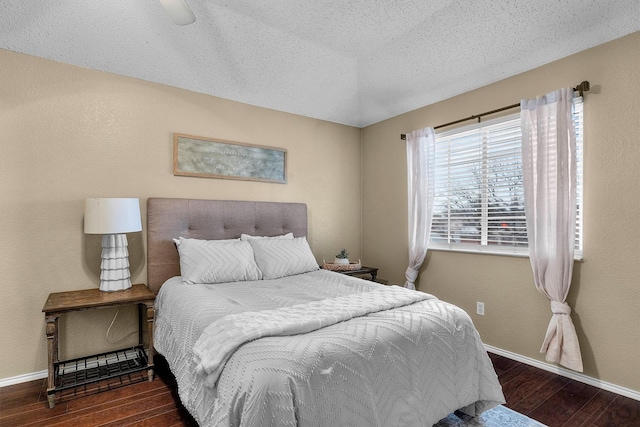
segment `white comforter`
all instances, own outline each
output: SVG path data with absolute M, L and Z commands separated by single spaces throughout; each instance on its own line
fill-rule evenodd
M 472 322 L 465 312 L 428 294 L 380 285 L 336 273 L 322 270 L 282 279 L 210 285 L 183 285 L 178 277 L 164 284 L 156 300 L 155 347 L 167 360 L 177 379 L 180 399 L 202 426 L 343 426 L 430 426 L 456 409 L 462 408 L 469 413 L 485 410 L 505 401 L 497 378 Z

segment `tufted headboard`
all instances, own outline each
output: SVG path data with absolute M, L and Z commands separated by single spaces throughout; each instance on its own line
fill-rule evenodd
M 147 203 L 147 263 L 148 287 L 156 294 L 164 282 L 171 277 L 180 275 L 180 266 L 178 252 L 173 239 L 179 237 L 213 240 L 238 238 L 242 233 L 265 236 L 273 236 L 292 232 L 295 237 L 307 236 L 307 205 L 302 203 L 292 203 L 212 200 L 165 198 L 148 198 Z

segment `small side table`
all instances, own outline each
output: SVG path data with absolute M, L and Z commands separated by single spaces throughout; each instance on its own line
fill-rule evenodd
M 338 271 L 336 272 L 351 276 L 356 275 L 356 276 L 370 274 L 371 276 L 371 281 L 376 281 L 378 268 L 362 266 L 360 269 L 354 270 L 350 270 Z
M 48 357 L 48 380 L 47 397 L 50 409 L 55 406 L 55 391 L 67 389 L 130 373 L 147 370 L 149 382 L 153 380 L 154 373 L 153 352 L 153 331 L 155 294 L 144 284 L 134 284 L 129 290 L 111 292 L 102 292 L 98 288 L 50 294 L 42 310 L 45 314 Z M 139 308 L 139 345 L 135 347 L 66 361 L 59 361 L 58 332 L 58 319 L 61 314 L 92 309 L 121 306 L 130 304 L 137 304 Z M 143 311 L 145 311 L 149 342 L 147 356 L 143 346 Z M 64 372 L 68 367 L 71 375 Z

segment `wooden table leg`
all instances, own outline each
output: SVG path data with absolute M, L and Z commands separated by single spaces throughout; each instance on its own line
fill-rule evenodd
M 48 355 L 48 379 L 47 396 L 49 408 L 54 408 L 55 404 L 55 364 L 58 360 L 58 316 L 46 316 L 46 332 Z
M 153 381 L 154 377 L 154 354 L 153 335 L 154 317 L 155 315 L 153 303 L 146 303 L 146 314 L 148 337 L 148 366 L 149 364 L 148 377 L 149 381 Z

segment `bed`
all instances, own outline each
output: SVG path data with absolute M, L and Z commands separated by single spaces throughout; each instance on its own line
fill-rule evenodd
M 429 294 L 376 283 L 319 268 L 307 242 L 307 205 L 292 203 L 151 198 L 147 200 L 148 285 L 156 294 L 154 337 L 154 349 L 165 358 L 176 379 L 181 402 L 201 426 L 430 426 L 457 409 L 472 416 L 505 402 L 495 371 L 469 316 L 464 311 Z

